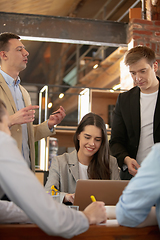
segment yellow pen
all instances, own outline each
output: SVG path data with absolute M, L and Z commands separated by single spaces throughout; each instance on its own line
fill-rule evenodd
M 92 194 L 90 197 L 92 201 L 92 202 L 96 202 L 96 200 L 94 196 Z

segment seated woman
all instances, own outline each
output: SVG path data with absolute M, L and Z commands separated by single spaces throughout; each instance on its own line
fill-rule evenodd
M 109 155 L 109 147 L 108 143 L 106 127 L 104 122 L 102 118 L 98 115 L 93 113 L 88 113 L 83 117 L 78 126 L 74 136 L 74 143 L 76 150 L 70 153 L 64 153 L 63 155 L 57 156 L 53 158 L 49 172 L 49 176 L 45 186 L 46 191 L 50 191 L 52 185 L 56 186 L 61 193 L 61 201 L 65 203 L 65 202 L 69 202 L 73 203 L 74 199 L 74 195 L 76 187 L 76 181 L 79 179 L 105 179 L 120 180 L 119 173 L 117 162 L 115 158 Z

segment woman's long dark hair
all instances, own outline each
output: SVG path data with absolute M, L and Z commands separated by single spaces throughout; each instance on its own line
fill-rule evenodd
M 85 126 L 89 125 L 93 125 L 101 129 L 102 133 L 102 140 L 101 145 L 99 149 L 94 155 L 88 167 L 88 178 L 91 179 L 110 179 L 109 157 L 109 148 L 107 134 L 106 127 L 103 119 L 98 115 L 90 112 L 84 116 L 80 122 L 74 135 L 74 142 L 77 153 L 79 150 L 79 144 L 78 135 L 83 131 Z

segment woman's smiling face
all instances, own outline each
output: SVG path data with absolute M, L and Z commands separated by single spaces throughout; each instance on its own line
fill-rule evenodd
M 88 125 L 86 126 L 85 126 L 83 131 L 79 134 L 78 138 L 79 142 L 79 151 L 78 151 L 81 155 L 82 156 L 90 158 L 92 158 L 94 154 L 98 151 L 101 145 L 102 139 L 102 133 L 101 129 L 93 125 Z

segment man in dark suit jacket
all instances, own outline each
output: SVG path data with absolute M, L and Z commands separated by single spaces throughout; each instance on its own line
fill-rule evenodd
M 117 100 L 113 119 L 111 135 L 110 146 L 111 151 L 112 155 L 117 158 L 118 164 L 121 169 L 121 179 L 131 179 L 137 173 L 137 169 L 139 168 L 141 163 L 146 156 L 150 152 L 151 148 L 155 143 L 160 141 L 160 106 L 159 79 L 156 75 L 158 68 L 158 63 L 157 63 L 154 51 L 147 47 L 143 46 L 137 46 L 137 47 L 130 49 L 127 53 L 125 57 L 125 64 L 129 66 L 129 70 L 133 79 L 135 87 L 126 92 L 120 94 Z

